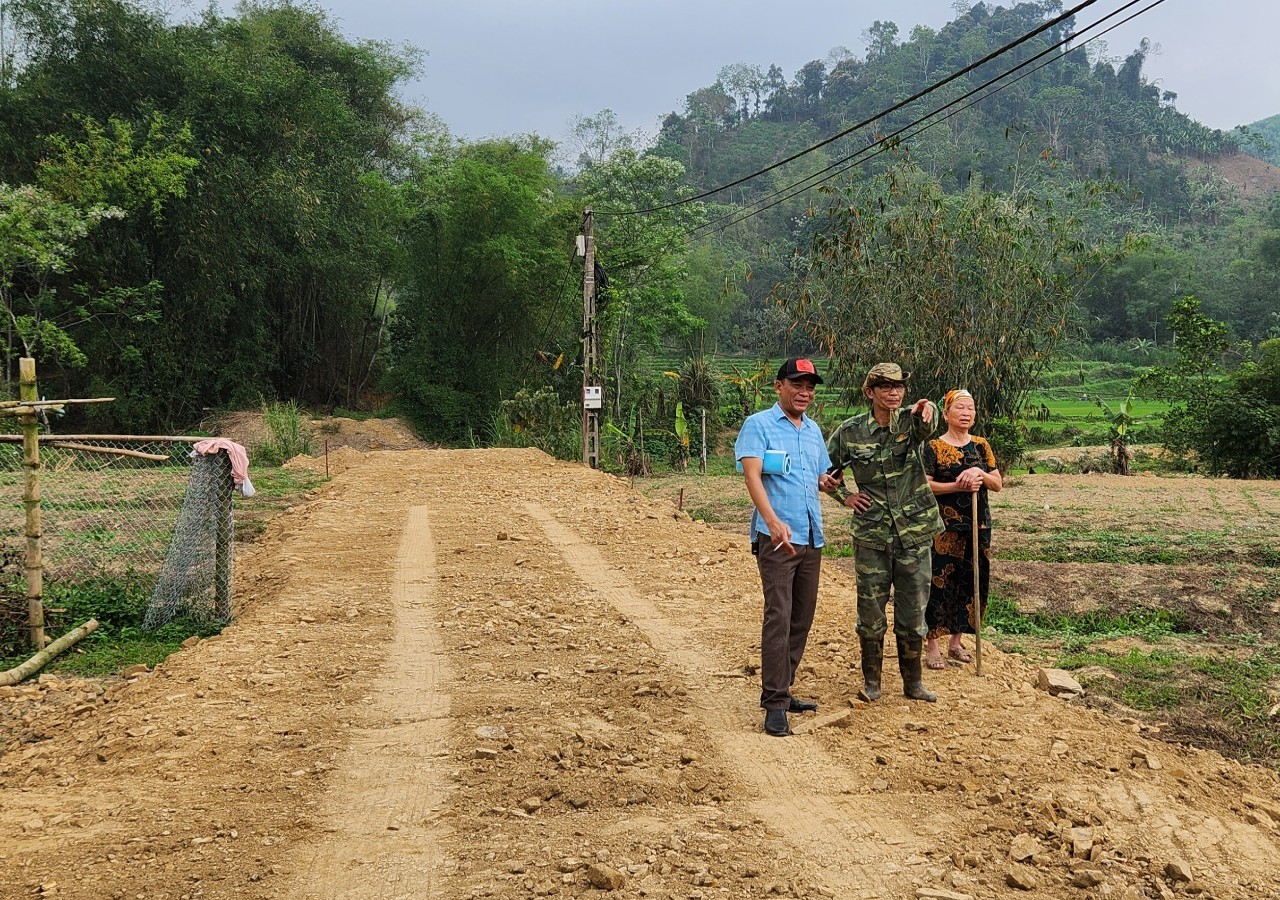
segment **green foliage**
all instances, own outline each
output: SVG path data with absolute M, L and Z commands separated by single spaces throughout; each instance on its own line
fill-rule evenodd
M 1062 191 L 1046 183 L 1044 197 L 1025 191 L 1003 197 L 974 188 L 948 197 L 938 183 L 905 161 L 875 181 L 833 192 L 835 200 L 807 255 L 797 262 L 798 279 L 780 289 L 780 297 L 793 310 L 807 333 L 833 358 L 836 378 L 849 387 L 847 401 L 860 398 L 861 375 L 876 361 L 903 361 L 911 371 L 913 395 L 938 397 L 952 387 L 963 386 L 974 394 L 981 432 L 992 419 L 1016 417 L 1068 329 L 1080 283 L 1107 262 L 1123 254 L 1125 248 L 1087 241 L 1080 215 L 1102 190 L 1089 184 Z
M 108 202 L 130 211 L 128 218 L 102 223 L 76 245 L 75 270 L 56 273 L 47 281 L 53 307 L 42 316 L 63 328 L 89 361 L 82 373 L 41 366 L 46 379 L 63 378 L 69 395 L 111 395 L 118 401 L 88 412 L 94 426 L 163 427 L 197 420 L 204 408 L 251 404 L 261 394 L 352 405 L 375 383 L 389 297 L 400 259 L 398 194 L 389 187 L 389 175 L 403 163 L 407 128 L 419 120 L 392 95 L 393 86 L 413 70 L 414 57 L 380 44 L 349 42 L 319 8 L 290 4 L 244 4 L 233 19 L 211 10 L 195 21 L 174 26 L 131 2 L 82 3 L 77 0 L 26 0 L 18 5 L 21 77 L 0 87 L 0 120 L 22 123 L 0 139 L 0 182 L 33 183 L 40 177 L 82 208 Z M 112 298 L 112 309 L 89 307 L 96 298 Z
M 283 402 L 273 401 L 263 403 L 261 409 L 268 436 L 261 443 L 252 448 L 254 454 L 263 465 L 278 466 L 298 455 L 312 455 L 314 447 L 314 437 L 311 426 L 298 404 L 294 401 Z
M 550 146 L 533 138 L 466 145 L 416 169 L 412 185 L 407 274 L 399 289 L 393 318 L 389 383 L 399 406 L 425 437 L 454 443 L 492 426 L 503 397 L 511 395 L 534 372 L 549 380 L 565 377 L 566 371 L 542 361 L 559 357 L 549 350 L 575 340 L 581 323 L 580 306 L 568 300 L 581 292 L 569 267 L 578 212 L 558 194 L 548 159 Z
M 1024 458 L 1030 437 L 1030 433 L 1024 422 L 1006 417 L 991 419 L 985 427 L 985 435 L 990 443 L 997 460 L 997 467 L 1003 472 L 1008 472 Z
M 567 460 L 581 459 L 582 449 L 581 414 L 577 403 L 563 401 L 553 389 L 546 387 L 534 390 L 520 389 L 510 398 L 502 401 L 494 423 L 494 445 L 502 447 L 535 447 L 557 458 Z
M 1140 381 L 1141 390 L 1177 404 L 1166 417 L 1164 443 L 1174 453 L 1194 451 L 1198 465 L 1209 473 L 1234 477 L 1275 477 L 1280 474 L 1280 370 L 1280 342 L 1265 341 L 1250 360 L 1250 348 L 1230 340 L 1225 325 L 1201 313 L 1197 298 L 1189 297 L 1176 303 L 1169 317 L 1170 328 L 1177 336 L 1177 361 L 1170 367 L 1157 367 Z M 1228 361 L 1243 355 L 1246 361 L 1233 372 L 1225 371 Z
M 1245 151 L 1274 164 L 1280 164 L 1280 113 L 1250 124 L 1246 129 L 1241 129 L 1248 135 L 1243 140 Z
M 1086 639 L 1090 641 L 1109 640 L 1121 637 L 1140 637 L 1147 640 L 1157 640 L 1171 635 L 1189 633 L 1191 629 L 1185 617 L 1175 612 L 1157 608 L 1136 607 L 1121 614 L 1096 609 L 1078 612 L 1049 611 L 1023 614 L 1010 599 L 998 593 L 993 593 L 983 618 L 984 626 L 993 628 L 1003 635 L 1021 635 L 1072 640 Z
M 674 429 L 676 440 L 672 445 L 670 462 L 675 470 L 683 472 L 687 469 L 690 458 L 690 433 L 682 402 L 676 401 L 674 417 Z
M 70 325 L 64 310 L 58 309 L 56 289 L 50 286 L 51 280 L 70 271 L 74 246 L 104 219 L 121 216 L 120 209 L 99 205 L 83 208 L 60 200 L 44 189 L 30 185 L 14 187 L 0 183 L 0 300 L 9 321 L 9 331 L 22 346 L 6 348 L 10 359 L 20 349 L 22 355 L 51 358 L 73 368 L 83 367 L 87 360 L 67 329 Z M 88 314 L 78 309 L 72 313 L 78 320 L 88 319 Z
M 77 124 L 84 133 L 84 139 L 74 140 L 63 132 L 49 137 L 50 155 L 39 162 L 37 170 L 40 184 L 56 196 L 82 204 L 97 206 L 109 204 L 129 212 L 140 210 L 158 218 L 169 199 L 186 197 L 188 178 L 197 166 L 197 160 L 188 155 L 192 139 L 191 127 L 184 125 L 169 135 L 165 116 L 153 111 L 145 139 L 138 143 L 131 124 L 113 116 L 105 129 L 86 116 L 76 115 Z
M 645 446 L 641 415 L 638 407 L 634 405 L 628 411 L 625 429 L 612 422 L 607 422 L 601 436 L 603 457 L 617 465 L 624 474 L 635 477 L 652 475 L 651 461 Z
M 99 620 L 99 628 L 78 644 L 75 651 L 56 660 L 50 668 L 79 675 L 114 674 L 123 668 L 140 662 L 152 665 L 162 661 L 192 635 L 208 636 L 217 633 L 221 627 L 187 620 L 176 620 L 157 630 L 143 631 L 142 624 L 154 584 L 154 577 L 131 572 L 119 576 L 99 576 L 78 582 L 58 581 L 45 583 L 46 630 L 54 637 L 92 618 Z M 16 664 L 21 643 L 0 638 L 0 656 L 7 656 Z
M 673 160 L 655 155 L 641 156 L 629 148 L 619 148 L 607 159 L 580 172 L 573 185 L 583 202 L 600 213 L 596 230 L 597 261 L 608 275 L 608 287 L 601 292 L 598 305 L 603 346 L 601 355 L 614 379 L 609 392 L 615 417 L 635 398 L 624 396 L 628 381 L 635 377 L 642 356 L 657 351 L 664 337 L 688 341 L 708 323 L 691 310 L 684 295 L 688 282 L 689 231 L 705 222 L 705 211 L 702 203 L 687 203 L 649 213 L 635 214 L 638 210 L 660 207 L 692 193 L 683 183 L 685 167 Z
M 720 380 L 705 356 L 697 355 L 689 358 L 679 373 L 678 391 L 681 409 L 693 426 L 700 429 L 702 412 L 706 411 L 708 440 L 712 440 L 719 429 L 720 423 L 719 411 L 722 394 Z

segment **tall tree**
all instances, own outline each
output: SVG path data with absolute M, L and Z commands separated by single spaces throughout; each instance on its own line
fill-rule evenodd
M 500 402 L 522 383 L 544 341 L 581 321 L 580 305 L 568 301 L 581 291 L 569 265 L 580 211 L 559 193 L 549 163 L 552 145 L 534 138 L 466 144 L 446 157 L 427 161 L 415 177 L 410 198 L 412 216 L 408 231 L 409 272 L 397 292 L 392 327 L 390 384 L 398 404 L 424 434 L 447 443 L 486 438 Z
M 913 392 L 938 398 L 945 389 L 963 386 L 973 393 L 982 419 L 1013 418 L 1067 330 L 1083 280 L 1119 254 L 1119 248 L 1087 244 L 1078 208 L 1091 201 L 1087 191 L 1074 198 L 1077 209 L 1063 209 L 1063 197 L 1052 205 L 1031 194 L 997 195 L 975 187 L 951 197 L 921 171 L 905 161 L 872 182 L 835 190 L 830 212 L 807 254 L 796 259 L 796 279 L 780 289 L 779 298 L 795 313 L 803 329 L 834 359 L 833 374 L 846 385 L 847 400 L 858 400 L 862 372 L 875 361 L 894 360 L 913 372 Z
M 23 64 L 10 90 L 0 90 L 0 121 L 19 123 L 19 129 L 0 134 L 0 179 L 30 182 L 38 161 L 60 148 L 101 144 L 88 123 L 114 123 L 106 136 L 131 130 L 135 154 L 145 150 L 153 116 L 159 112 L 173 134 L 188 134 L 195 171 L 175 173 L 186 189 L 143 214 L 103 223 L 81 243 L 75 271 L 54 280 L 60 294 L 111 295 L 126 290 L 153 308 L 70 331 L 91 362 L 83 374 L 74 375 L 78 390 L 118 396 L 109 409 L 93 409 L 101 425 L 187 424 L 209 406 L 256 401 L 262 395 L 282 394 L 318 404 L 349 401 L 353 386 L 366 379 L 370 360 L 353 358 L 352 343 L 359 340 L 386 279 L 388 194 L 380 185 L 403 168 L 406 132 L 415 119 L 391 94 L 395 83 L 413 71 L 413 56 L 375 44 L 348 42 L 320 10 L 286 3 L 244 4 L 234 19 L 209 12 L 193 23 L 174 26 L 125 0 L 22 0 Z M 63 166 L 65 175 L 92 171 L 90 166 Z M 132 190 L 127 178 L 112 189 Z

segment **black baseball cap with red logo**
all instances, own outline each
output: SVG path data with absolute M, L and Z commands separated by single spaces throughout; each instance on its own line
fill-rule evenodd
M 802 357 L 794 357 L 785 361 L 780 368 L 776 380 L 798 379 L 807 377 L 813 379 L 817 385 L 825 383 L 810 359 Z

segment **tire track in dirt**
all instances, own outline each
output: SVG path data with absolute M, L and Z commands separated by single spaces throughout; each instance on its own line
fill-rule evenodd
M 338 763 L 339 774 L 331 780 L 318 818 L 326 835 L 319 844 L 300 849 L 294 867 L 300 881 L 288 895 L 296 899 L 340 897 L 350 900 L 439 896 L 443 853 L 449 832 L 437 817 L 448 801 L 447 782 L 437 761 L 446 754 L 450 728 L 449 671 L 432 611 L 437 585 L 434 546 L 426 507 L 411 507 L 396 558 L 390 598 L 395 616 L 394 639 L 367 716 Z
M 715 654 L 691 641 L 689 631 L 665 618 L 634 586 L 597 551 L 540 505 L 529 503 L 525 507 L 581 581 L 625 615 L 684 682 L 689 694 L 683 704 L 698 713 L 719 751 L 753 797 L 749 804 L 754 812 L 792 845 L 797 854 L 811 858 L 819 875 L 838 896 L 894 896 L 904 885 L 884 879 L 883 864 L 917 843 L 922 850 L 931 843 L 910 824 L 897 820 L 879 804 L 869 803 L 853 775 L 819 747 L 799 736 L 784 740 L 741 730 L 739 718 L 705 687 L 709 661 Z M 758 701 L 749 690 L 738 690 L 734 702 L 746 709 Z M 798 775 L 805 786 L 822 785 L 821 792 L 800 787 Z

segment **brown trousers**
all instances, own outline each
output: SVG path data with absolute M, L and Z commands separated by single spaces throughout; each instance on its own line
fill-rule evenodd
M 775 551 L 767 535 L 761 534 L 757 559 L 763 589 L 764 605 L 761 644 L 761 706 L 767 709 L 787 709 L 791 698 L 790 689 L 801 661 L 816 609 L 822 549 L 794 544 L 795 556 L 781 550 Z

